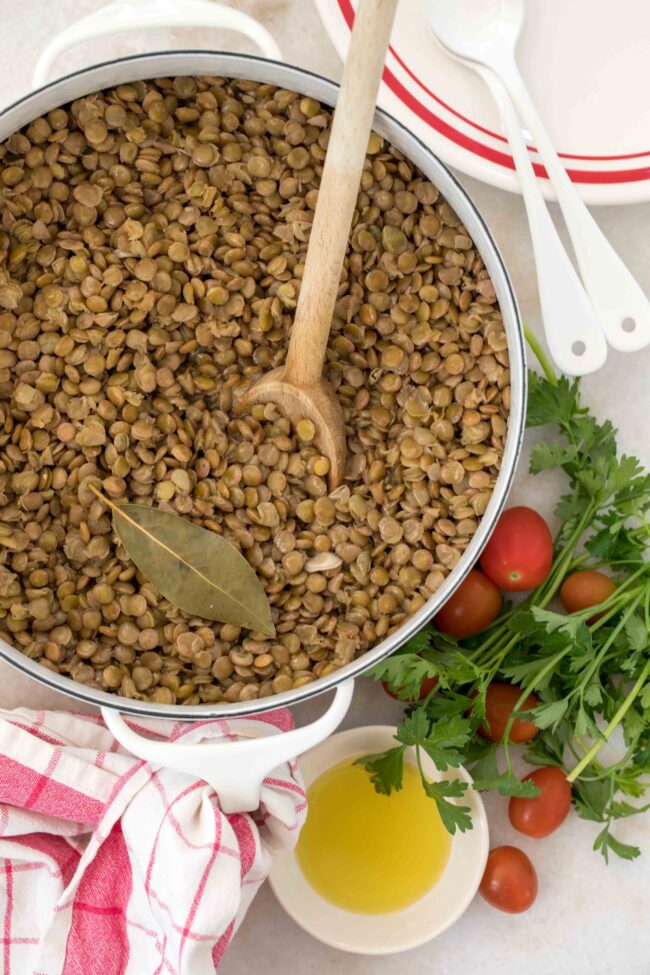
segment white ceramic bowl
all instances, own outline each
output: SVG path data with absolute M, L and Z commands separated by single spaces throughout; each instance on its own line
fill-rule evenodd
M 470 784 L 470 788 L 458 802 L 471 808 L 474 829 L 454 835 L 447 864 L 438 882 L 419 900 L 401 911 L 373 915 L 350 912 L 337 907 L 319 895 L 305 879 L 293 851 L 274 859 L 270 878 L 272 889 L 286 912 L 313 937 L 337 949 L 368 955 L 383 955 L 407 950 L 419 946 L 440 934 L 462 915 L 476 894 L 486 863 L 489 846 L 488 823 L 480 795 L 471 788 L 471 776 L 464 768 L 451 769 L 446 773 L 439 772 L 428 757 L 422 752 L 423 767 L 432 780 L 460 778 Z M 386 750 L 394 745 L 395 728 L 390 726 L 369 726 L 348 730 L 334 735 L 301 757 L 299 765 L 307 787 L 326 770 L 349 757 Z M 406 757 L 414 761 L 414 749 L 407 749 Z

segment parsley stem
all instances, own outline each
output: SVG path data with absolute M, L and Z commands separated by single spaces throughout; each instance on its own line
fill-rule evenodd
M 650 673 L 650 660 L 648 660 L 639 677 L 614 716 L 602 734 L 601 738 L 594 743 L 581 760 L 567 776 L 567 781 L 572 784 L 595 757 L 624 717 L 636 698 L 643 688 Z
M 532 602 L 544 608 L 550 601 L 560 587 L 574 556 L 575 549 L 586 528 L 592 520 L 597 509 L 594 505 L 590 505 L 583 514 L 576 527 L 565 544 L 556 557 L 549 576 L 541 586 L 533 593 Z
M 423 783 L 426 779 L 421 759 L 420 746 L 417 742 L 415 748 L 416 761 Z
M 609 649 L 617 637 L 624 628 L 628 620 L 636 611 L 643 598 L 643 589 L 640 594 L 633 598 L 621 616 L 619 621 L 601 647 L 586 670 L 586 673 L 582 677 L 579 685 L 574 689 L 573 694 L 579 693 L 581 699 L 586 686 L 594 675 L 597 674 L 606 656 Z
M 622 608 L 639 594 L 644 592 L 642 586 L 631 592 L 622 593 L 612 602 L 608 600 L 604 610 L 598 612 L 598 618 L 593 623 L 589 624 L 589 628 L 593 635 L 597 630 L 609 622 Z M 586 614 L 586 610 L 581 615 L 585 616 L 585 622 L 587 622 Z M 593 613 L 593 606 L 590 611 Z
M 479 645 L 472 656 L 476 655 L 480 656 L 492 646 L 500 641 L 503 634 L 503 623 L 517 611 L 518 607 L 514 607 L 508 612 L 497 617 L 493 624 L 483 632 L 489 634 Z
M 635 741 L 633 747 L 627 749 L 624 755 L 620 760 L 613 764 L 608 766 L 599 765 L 595 760 L 592 763 L 597 769 L 596 773 L 589 776 L 581 776 L 581 781 L 601 781 L 610 777 L 620 769 L 624 768 L 633 756 L 637 742 Z
M 567 572 L 573 572 L 581 565 L 590 558 L 589 553 L 584 553 L 579 556 L 575 557 L 571 562 L 567 568 Z
M 528 344 L 534 353 L 549 383 L 556 387 L 557 379 L 550 363 L 547 357 L 543 351 L 539 342 L 534 334 L 528 325 L 524 324 L 523 329 L 526 340 Z
M 513 634 L 507 642 L 501 646 L 496 648 L 486 659 L 482 661 L 482 669 L 489 672 L 489 682 L 493 679 L 497 672 L 503 660 L 514 647 L 520 638 L 520 634 Z
M 597 606 L 598 610 L 598 618 L 591 626 L 592 630 L 596 630 L 606 622 L 620 610 L 624 605 L 637 596 L 645 591 L 645 586 L 640 586 L 630 592 L 623 590 L 616 590 L 614 594 L 605 601 Z M 594 606 L 573 615 L 584 617 L 586 622 L 593 613 Z
M 556 665 L 572 648 L 572 644 L 568 643 L 565 647 L 552 657 L 547 662 L 534 676 L 530 683 L 524 688 L 511 713 L 506 724 L 502 738 L 507 766 L 511 771 L 511 763 L 509 754 L 510 736 L 510 731 L 516 718 L 516 714 L 529 696 L 546 676 Z
M 485 653 L 501 642 L 504 634 L 503 624 L 515 614 L 532 605 L 539 605 L 542 609 L 551 601 L 565 577 L 566 573 L 584 562 L 589 556 L 584 554 L 576 558 L 572 557 L 575 548 L 593 514 L 591 508 L 584 516 L 561 552 L 557 557 L 548 579 L 522 602 L 512 607 L 505 613 L 499 616 L 484 632 L 489 635 L 469 655 L 473 662 L 478 664 L 479 660 L 486 665 L 493 657 L 485 658 Z M 644 562 L 640 568 L 627 578 L 602 605 L 604 609 L 608 609 L 620 599 L 624 590 L 640 575 L 647 571 L 647 566 Z M 592 610 L 587 610 L 583 613 L 587 619 Z M 550 593 L 543 592 L 551 584 Z M 501 654 L 500 647 L 497 656 Z

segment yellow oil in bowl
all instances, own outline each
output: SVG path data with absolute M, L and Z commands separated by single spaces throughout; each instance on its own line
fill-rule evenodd
M 317 893 L 338 907 L 357 913 L 374 914 L 398 911 L 420 899 L 438 880 L 447 862 L 450 849 L 450 837 L 442 823 L 435 804 L 424 792 L 418 769 L 405 762 L 403 789 L 386 797 L 376 792 L 365 769 L 350 758 L 321 774 L 308 789 L 308 814 L 296 848 L 297 859 L 304 876 Z

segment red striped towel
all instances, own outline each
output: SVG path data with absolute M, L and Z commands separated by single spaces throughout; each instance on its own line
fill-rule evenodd
M 123 751 L 98 716 L 53 712 L 0 709 L 0 914 L 3 975 L 206 975 L 216 969 L 255 893 L 269 872 L 272 853 L 293 846 L 306 812 L 305 795 L 295 765 L 285 766 L 263 785 L 261 805 L 255 814 L 224 815 L 213 788 L 182 773 L 153 767 Z M 290 712 L 282 710 L 253 719 L 185 724 L 145 719 L 128 723 L 139 732 L 170 740 L 190 735 L 192 740 L 257 735 L 293 727 Z

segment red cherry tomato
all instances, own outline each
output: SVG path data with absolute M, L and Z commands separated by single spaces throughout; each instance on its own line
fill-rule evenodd
M 419 693 L 417 698 L 400 698 L 396 692 L 392 691 L 386 681 L 382 681 L 382 686 L 388 695 L 395 699 L 404 701 L 413 700 L 423 701 L 437 684 L 438 680 L 437 675 L 429 678 L 425 678 L 420 685 Z
M 512 826 L 520 832 L 532 837 L 540 838 L 548 835 L 557 829 L 567 817 L 571 804 L 571 788 L 562 769 L 554 767 L 541 767 L 525 776 L 522 781 L 531 781 L 542 790 L 539 795 L 533 798 L 513 797 L 509 800 L 508 813 Z
M 536 899 L 538 887 L 536 872 L 530 860 L 523 851 L 516 847 L 505 845 L 490 850 L 485 871 L 479 889 L 481 894 L 492 906 L 509 913 L 520 913 L 529 909 Z
M 481 567 L 488 577 L 500 588 L 507 591 L 523 591 L 535 588 L 545 580 L 551 568 L 553 557 L 553 540 L 549 529 L 543 518 L 533 509 L 518 505 L 503 512 L 480 558 Z
M 497 587 L 479 569 L 472 569 L 456 591 L 447 601 L 434 618 L 434 624 L 442 632 L 461 640 L 479 633 L 493 622 L 501 609 L 502 597 Z
M 521 689 L 513 685 L 498 683 L 493 683 L 487 688 L 486 699 L 486 724 L 480 725 L 478 730 L 482 736 L 497 743 L 502 740 L 509 719 L 521 695 Z M 514 743 L 520 743 L 529 741 L 535 737 L 540 729 L 530 720 L 515 719 L 510 729 L 509 740 Z M 530 710 L 537 706 L 538 702 L 537 695 L 530 693 L 519 710 Z
M 592 606 L 596 606 L 608 599 L 616 589 L 616 584 L 610 577 L 601 572 L 593 570 L 580 570 L 569 575 L 562 584 L 559 595 L 563 606 L 567 613 L 575 613 Z M 596 614 L 587 621 L 592 623 L 598 618 L 599 614 Z

